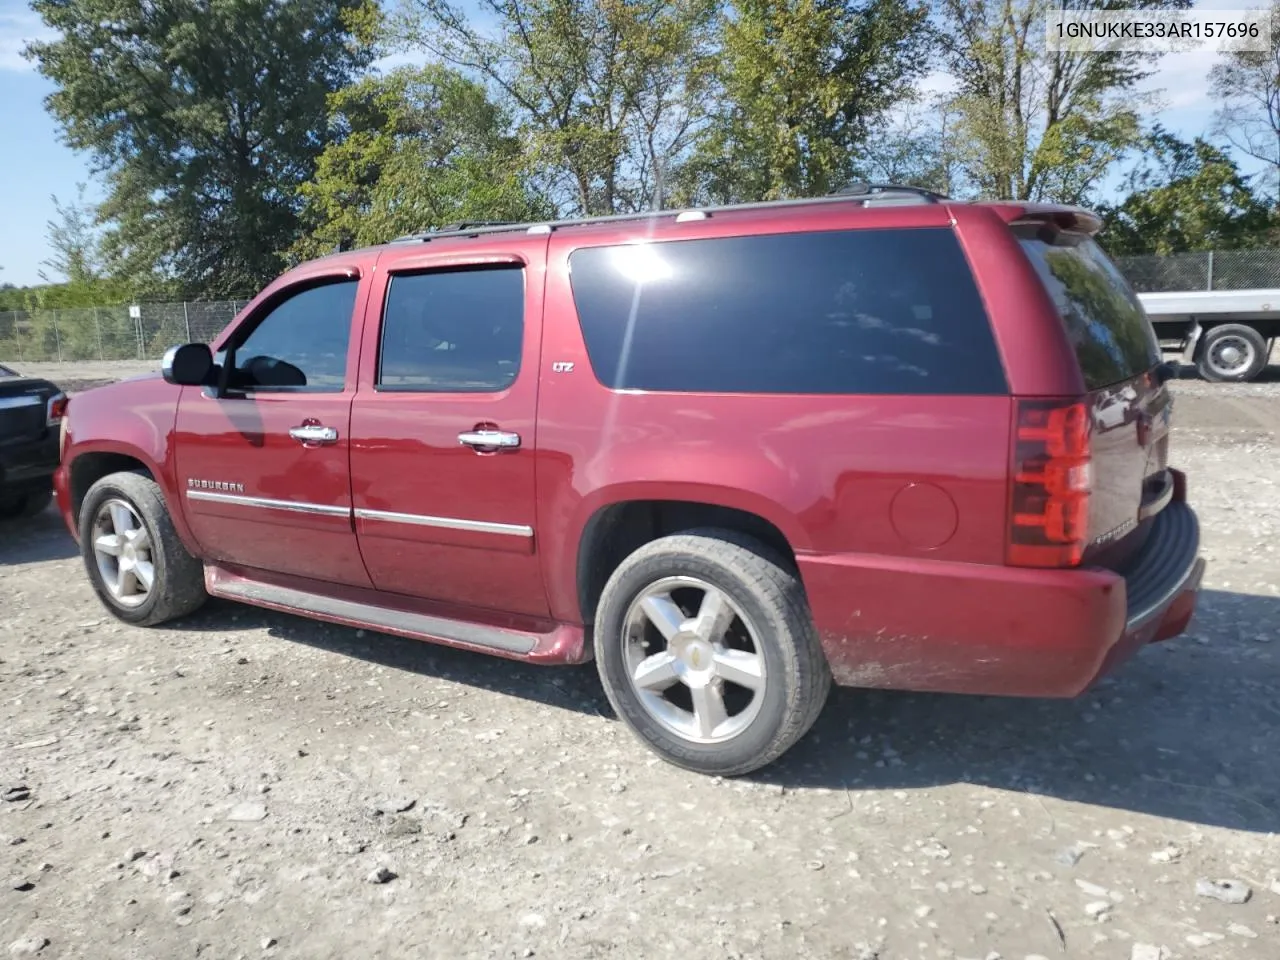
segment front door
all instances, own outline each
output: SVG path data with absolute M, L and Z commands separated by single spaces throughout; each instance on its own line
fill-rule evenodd
M 188 523 L 205 556 L 225 563 L 347 585 L 372 586 L 359 554 L 353 528 L 348 464 L 350 415 L 356 377 L 353 318 L 361 281 L 345 275 L 313 278 L 270 299 L 241 325 L 224 348 L 223 363 L 232 358 L 224 397 L 193 387 L 183 388 L 175 432 L 177 469 Z
M 545 238 L 514 237 L 500 255 L 488 254 L 483 263 L 458 262 L 457 256 L 421 254 L 378 266 L 382 323 L 368 325 L 362 350 L 361 387 L 352 407 L 351 471 L 356 529 L 367 568 L 377 589 L 403 595 L 535 616 L 549 613 L 536 548 L 534 485 L 535 430 Z

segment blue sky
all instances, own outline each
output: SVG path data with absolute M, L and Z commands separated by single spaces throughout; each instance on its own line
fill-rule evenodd
M 102 189 L 90 172 L 90 159 L 62 144 L 58 127 L 43 108 L 43 100 L 53 89 L 19 54 L 26 40 L 42 36 L 42 25 L 23 0 L 0 0 L 0 126 L 5 142 L 0 145 L 0 269 L 0 283 L 29 284 L 39 282 L 40 263 L 51 255 L 45 239 L 47 221 L 54 216 L 51 194 L 67 202 L 75 198 L 77 183 L 88 183 L 88 198 L 99 199 Z M 1164 106 L 1155 118 L 1187 138 L 1206 132 L 1214 109 L 1208 95 L 1207 73 L 1217 58 L 1212 51 L 1198 50 L 1166 56 L 1157 75 L 1148 84 L 1148 88 L 1163 90 Z M 1242 9 L 1262 6 L 1257 0 L 1201 0 L 1194 5 L 1199 9 Z M 935 75 L 926 80 L 926 86 L 941 90 L 947 78 Z

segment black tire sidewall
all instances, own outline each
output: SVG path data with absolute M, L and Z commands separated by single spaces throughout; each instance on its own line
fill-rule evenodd
M 770 752 L 787 720 L 789 702 L 794 695 L 795 658 L 785 645 L 790 642 L 785 618 L 754 590 L 746 579 L 730 566 L 697 553 L 672 550 L 621 568 L 606 588 L 597 612 L 594 637 L 598 669 L 612 705 L 627 725 L 644 741 L 670 762 L 702 772 L 730 775 L 744 767 L 753 766 L 755 758 Z M 632 688 L 624 656 L 622 630 L 627 611 L 637 594 L 652 582 L 671 576 L 694 576 L 725 592 L 750 622 L 757 647 L 765 662 L 767 680 L 761 709 L 748 728 L 728 742 L 713 744 L 694 744 L 671 733 L 648 714 Z
M 154 513 L 156 506 L 149 497 L 137 495 L 142 492 L 125 488 L 135 486 L 121 477 L 137 475 L 110 475 L 94 484 L 87 493 L 80 510 L 79 525 L 82 556 L 91 584 L 103 603 L 120 619 L 129 623 L 142 624 L 150 621 L 166 585 L 166 579 L 170 574 L 166 544 Z M 119 604 L 103 583 L 93 548 L 94 519 L 104 502 L 113 499 L 118 499 L 130 504 L 146 528 L 151 547 L 154 581 L 146 599 L 136 607 Z M 137 480 L 153 485 L 151 480 L 138 476 Z M 165 509 L 161 501 L 159 509 Z
M 1256 378 L 1267 366 L 1270 360 L 1267 340 L 1250 327 L 1237 324 L 1229 324 L 1211 328 L 1206 334 L 1201 344 L 1197 367 L 1202 377 L 1209 382 L 1237 383 L 1248 382 Z M 1238 336 L 1249 341 L 1255 352 L 1254 363 L 1239 375 L 1227 376 L 1216 373 L 1209 364 L 1210 351 L 1216 340 L 1226 336 Z

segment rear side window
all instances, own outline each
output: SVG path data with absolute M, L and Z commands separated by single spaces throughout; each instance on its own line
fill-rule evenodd
M 1075 352 L 1088 390 L 1106 387 L 1144 373 L 1160 362 L 1159 343 L 1135 293 L 1093 239 L 1074 234 L 1043 232 L 1037 235 L 1021 235 L 1020 241 L 1054 301 Z
M 427 392 L 498 392 L 513 384 L 519 371 L 523 345 L 524 297 L 523 269 L 518 266 L 464 269 L 392 276 L 388 292 L 383 322 L 378 384 L 380 390 Z
M 578 249 L 570 257 L 572 290 L 589 356 L 598 380 L 610 388 L 694 392 L 812 394 L 1001 394 L 1007 391 L 1002 365 L 968 265 L 951 230 L 942 228 L 825 232 L 705 239 Z

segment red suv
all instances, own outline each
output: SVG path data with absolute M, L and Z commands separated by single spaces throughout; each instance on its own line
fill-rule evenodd
M 853 686 L 1049 697 L 1075 696 L 1141 645 L 1180 633 L 1191 617 L 1204 563 L 1183 476 L 1166 465 L 1171 400 L 1153 331 L 1133 293 L 1093 240 L 1099 220 L 1082 210 L 1015 203 L 961 203 L 904 188 L 872 187 L 829 198 L 527 225 L 469 225 L 304 263 L 270 284 L 214 342 L 171 349 L 161 374 L 100 388 L 71 401 L 56 486 L 59 504 L 105 606 L 127 623 L 153 625 L 194 611 L 208 595 L 546 665 L 593 658 L 617 714 L 664 759 L 708 774 L 742 774 L 775 760 L 812 726 L 834 682 Z

